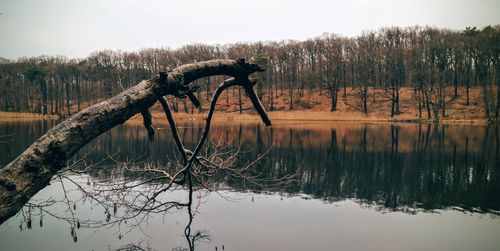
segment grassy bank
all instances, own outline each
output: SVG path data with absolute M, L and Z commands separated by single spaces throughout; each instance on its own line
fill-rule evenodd
M 8 112 L 4 112 L 0 111 L 0 121 L 13 121 L 34 120 L 41 120 L 56 119 L 60 118 L 56 115 L 45 115 L 33 113 L 28 113 Z

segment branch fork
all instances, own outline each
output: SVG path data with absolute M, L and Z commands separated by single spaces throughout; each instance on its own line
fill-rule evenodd
M 218 75 L 226 75 L 232 77 L 221 84 L 214 95 L 211 104 L 204 133 L 196 148 L 189 157 L 179 137 L 174 135 L 179 151 L 183 155 L 184 169 L 189 169 L 190 164 L 194 161 L 207 137 L 216 102 L 222 90 L 234 85 L 239 85 L 243 87 L 255 108 L 266 125 L 271 125 L 269 118 L 253 89 L 254 81 L 248 77 L 253 73 L 265 70 L 255 64 L 246 63 L 244 59 L 237 60 L 221 59 L 212 60 L 183 65 L 164 74 L 159 74 L 149 80 L 145 80 L 107 100 L 92 106 L 74 115 L 53 128 L 37 140 L 13 161 L 0 169 L 0 224 L 17 213 L 29 200 L 35 194 L 49 184 L 54 175 L 64 167 L 67 160 L 93 139 L 117 125 L 123 123 L 136 114 L 141 113 L 144 119 L 144 125 L 147 129 L 149 138 L 154 139 L 154 131 L 151 125 L 151 115 L 148 110 L 156 101 L 160 101 L 174 132 L 176 128 L 172 122 L 171 113 L 164 95 L 171 95 L 180 97 L 186 95 L 195 105 L 199 102 L 193 94 L 199 86 L 190 83 L 200 78 Z M 173 181 L 179 181 L 180 173 L 171 176 Z M 185 175 L 190 181 L 191 175 Z

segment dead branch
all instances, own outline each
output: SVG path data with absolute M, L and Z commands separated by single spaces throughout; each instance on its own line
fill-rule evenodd
M 193 81 L 200 78 L 217 75 L 225 75 L 232 76 L 238 83 L 242 84 L 255 107 L 266 125 L 270 125 L 270 121 L 265 111 L 250 85 L 249 75 L 255 72 L 265 71 L 257 65 L 246 63 L 243 59 L 235 61 L 233 60 L 219 59 L 184 65 L 172 70 L 164 77 L 158 75 L 135 86 L 107 100 L 97 104 L 78 113 L 53 128 L 35 142 L 13 161 L 0 170 L 0 224 L 18 212 L 29 200 L 32 196 L 47 185 L 51 179 L 64 165 L 66 161 L 82 147 L 96 137 L 117 125 L 123 123 L 134 115 L 141 112 L 144 117 L 149 136 L 152 137 L 148 109 L 161 97 L 166 95 L 181 96 L 187 95 L 195 105 L 197 99 L 193 99 L 192 92 L 199 88 Z M 204 141 L 203 139 L 186 164 L 186 169 L 188 169 Z M 171 176 L 172 182 L 179 176 L 175 175 Z

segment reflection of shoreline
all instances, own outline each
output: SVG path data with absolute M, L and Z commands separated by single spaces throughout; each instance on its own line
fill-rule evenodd
M 300 123 L 309 122 L 336 122 L 359 123 L 434 123 L 434 119 L 421 119 L 408 115 L 400 115 L 393 118 L 375 114 L 364 115 L 363 113 L 353 112 L 330 112 L 302 110 L 296 111 L 267 111 L 274 125 L 283 122 L 296 122 Z M 242 123 L 248 122 L 253 123 L 260 122 L 260 117 L 254 112 L 245 111 L 242 115 L 237 112 L 217 112 L 213 119 L 215 121 L 233 122 Z M 489 122 L 484 119 L 476 118 L 472 119 L 466 118 L 440 119 L 440 124 L 453 125 L 458 124 L 481 125 L 485 125 Z M 196 112 L 192 114 L 180 112 L 173 114 L 177 121 L 204 121 L 206 114 Z M 157 120 L 166 121 L 164 114 L 158 111 L 153 111 L 152 116 Z M 136 115 L 126 123 L 142 123 L 142 117 Z
M 500 209 L 500 190 L 499 127 L 492 127 L 463 125 L 443 126 L 408 124 L 309 123 L 276 124 L 271 127 L 265 127 L 258 123 L 215 123 L 211 133 L 213 140 L 228 143 L 229 148 L 241 147 L 240 162 L 247 162 L 270 149 L 266 159 L 259 163 L 263 170 L 273 170 L 264 174 L 276 177 L 300 169 L 304 172 L 301 179 L 304 183 L 286 190 L 291 193 L 305 192 L 316 198 L 331 200 L 350 198 L 375 202 L 387 208 L 413 207 L 415 203 L 428 210 L 458 206 L 470 212 L 478 209 L 483 212 Z M 90 155 L 93 164 L 112 154 L 118 153 L 121 160 L 145 160 L 156 165 L 166 165 L 175 158 L 172 154 L 176 152 L 175 145 L 166 124 L 155 122 L 154 127 L 162 127 L 154 141 L 147 140 L 147 133 L 142 124 L 120 126 L 102 135 L 81 152 L 93 148 L 95 152 Z M 9 150 L 3 147 L 0 153 L 1 161 L 14 157 L 49 127 L 51 123 L 33 122 L 34 123 L 0 124 L 0 132 L 10 136 Z M 187 146 L 191 146 L 202 131 L 202 123 L 180 123 L 179 132 Z M 238 190 L 243 189 L 259 190 L 250 186 L 243 186 L 240 181 L 219 177 L 217 183 Z M 96 178 L 110 176 L 99 168 L 92 176 Z
M 306 123 L 275 123 L 270 127 L 266 127 L 257 122 L 240 123 L 236 121 L 229 123 L 216 121 L 211 132 L 211 137 L 217 140 L 221 138 L 232 145 L 237 144 L 254 144 L 255 138 L 263 145 L 283 146 L 298 143 L 303 147 L 322 147 L 331 143 L 332 133 L 335 132 L 336 141 L 348 150 L 360 150 L 360 142 L 366 142 L 362 150 L 370 152 L 383 152 L 392 150 L 392 139 L 397 131 L 398 145 L 398 152 L 412 152 L 423 146 L 430 145 L 434 146 L 439 143 L 440 151 L 450 153 L 454 151 L 463 152 L 467 149 L 468 153 L 481 153 L 485 151 L 485 142 L 489 142 L 493 148 L 496 140 L 500 137 L 498 132 L 499 128 L 476 125 L 440 125 L 405 123 L 358 123 L 348 122 L 340 123 L 334 122 L 316 123 L 312 122 Z M 189 145 L 191 137 L 195 139 L 201 130 L 203 123 L 187 121 L 179 124 L 179 131 Z M 123 137 L 147 137 L 147 132 L 142 128 L 142 124 L 126 125 L 137 128 L 136 134 L 121 135 Z M 154 121 L 152 125 L 156 128 L 161 127 L 159 131 L 168 130 L 168 125 L 160 121 Z M 117 133 L 116 129 L 113 133 Z

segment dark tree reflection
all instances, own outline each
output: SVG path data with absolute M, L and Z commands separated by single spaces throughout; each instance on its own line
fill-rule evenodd
M 499 156 L 500 150 L 499 127 L 473 126 L 439 126 L 423 124 L 399 125 L 354 125 L 346 124 L 322 126 L 276 126 L 266 129 L 256 124 L 217 125 L 213 129 L 213 141 L 225 141 L 233 150 L 240 148 L 239 163 L 248 163 L 268 150 L 266 157 L 255 168 L 260 178 L 273 178 L 302 171 L 299 184 L 283 191 L 292 194 L 303 192 L 328 201 L 333 201 L 351 198 L 389 210 L 399 210 L 407 208 L 427 210 L 446 208 L 457 208 L 470 211 L 493 212 L 500 210 Z M 122 161 L 132 160 L 142 161 L 155 165 L 169 165 L 169 159 L 175 159 L 175 145 L 167 130 L 159 130 L 157 141 L 148 142 L 145 133 L 140 126 L 121 126 L 101 137 L 84 151 L 94 148 L 89 158 L 94 164 L 114 153 Z M 9 144 L 3 144 L 0 159 L 4 163 L 8 162 L 35 138 L 50 126 L 45 122 L 41 123 L 1 124 L 0 129 L 1 135 L 13 135 L 1 138 Z M 189 123 L 178 126 L 187 147 L 192 147 L 202 130 L 201 124 Z M 262 188 L 228 177 L 218 177 L 213 186 L 229 186 L 236 190 L 262 190 Z M 111 169 L 99 169 L 92 173 L 99 181 L 112 174 Z M 274 190 L 271 186 L 266 189 Z
M 468 135 L 454 135 L 460 142 L 447 140 L 447 126 L 436 127 L 429 125 L 419 126 L 413 138 L 409 138 L 405 144 L 406 149 L 400 150 L 400 126 L 390 125 L 390 144 L 381 147 L 375 145 L 381 136 L 369 133 L 366 126 L 360 129 L 357 144 L 349 145 L 344 141 L 339 141 L 336 128 L 330 130 L 330 143 L 304 147 L 300 142 L 292 142 L 295 138 L 290 130 L 290 143 L 286 146 L 279 144 L 273 145 L 272 157 L 274 161 L 267 164 L 278 166 L 285 162 L 289 168 L 294 168 L 299 162 L 303 171 L 302 186 L 289 192 L 293 193 L 304 192 L 331 201 L 353 198 L 368 204 L 374 204 L 382 210 L 428 210 L 446 208 L 458 208 L 462 210 L 497 213 L 500 208 L 500 197 L 496 196 L 500 191 L 499 180 L 498 139 L 489 138 L 490 128 L 484 128 L 481 145 L 475 145 L 472 153 Z

